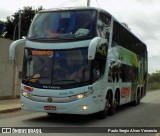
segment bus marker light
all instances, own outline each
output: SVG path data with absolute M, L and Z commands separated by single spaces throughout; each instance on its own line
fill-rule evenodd
M 34 91 L 32 90 L 34 89 L 28 86 L 24 86 L 24 89 L 30 92 Z

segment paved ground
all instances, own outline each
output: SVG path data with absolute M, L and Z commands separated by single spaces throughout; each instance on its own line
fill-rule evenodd
M 0 100 L 0 114 L 9 113 L 10 112 L 17 111 L 21 109 L 20 107 L 21 107 L 20 103 L 20 99 L 12 99 L 10 100 Z M 158 134 L 155 134 L 155 136 L 160 136 L 160 133 L 156 133 Z
M 20 108 L 21 104 L 20 106 L 20 100 L 18 99 L 12 99 L 10 100 L 0 100 L 0 113 L 4 113 L 16 111 L 22 109 Z

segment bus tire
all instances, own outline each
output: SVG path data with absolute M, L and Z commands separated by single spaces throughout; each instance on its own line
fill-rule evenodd
M 110 93 L 109 100 L 109 105 L 110 105 L 108 109 L 108 115 L 110 116 L 114 115 L 117 104 L 117 99 L 115 99 L 115 96 L 113 101 L 112 96 Z
M 114 97 L 114 100 L 111 99 L 113 97 L 110 97 L 110 102 L 110 106 L 108 110 L 108 115 L 112 116 L 113 115 L 114 115 L 116 109 L 119 105 L 119 97 L 120 93 L 119 95 L 119 90 L 117 90 Z
M 108 102 L 110 102 L 110 98 L 109 97 L 111 96 L 109 92 L 106 97 L 106 100 L 104 110 L 101 111 L 97 113 L 96 117 L 99 119 L 105 119 L 107 117 L 109 108 L 110 107 L 110 103 Z
M 137 93 L 136 99 L 137 100 L 133 101 L 133 105 L 136 106 L 140 104 L 141 96 L 141 94 L 139 90 Z
M 120 92 L 121 91 L 117 90 L 114 97 L 114 101 L 115 109 L 119 107 L 120 101 Z

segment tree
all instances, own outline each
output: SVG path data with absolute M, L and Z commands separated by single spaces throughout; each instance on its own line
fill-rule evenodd
M 21 9 L 21 18 L 19 18 L 20 16 L 19 11 L 15 13 L 10 17 L 8 17 L 6 22 L 5 23 L 5 29 L 6 27 L 5 31 L 6 35 L 5 33 L 4 37 L 7 38 L 14 40 L 17 40 L 18 38 L 18 34 L 19 20 L 21 20 L 21 28 L 20 33 L 21 37 L 20 38 L 24 37 L 22 36 L 27 36 L 28 30 L 31 23 L 35 14 L 36 13 L 44 8 L 40 7 L 39 8 L 35 10 L 36 9 L 32 9 L 32 7 L 26 6 L 28 7 L 24 7 L 22 11 Z
M 1 21 L 0 19 L 0 37 L 1 37 L 4 31 L 5 27 L 5 26 L 4 23 L 5 25 L 4 21 Z
M 11 17 L 7 17 L 7 21 L 5 23 L 5 30 L 4 34 L 5 32 L 4 36 L 5 38 L 14 39 L 13 36 L 14 29 L 15 23 L 14 23 L 12 18 Z
M 156 73 L 148 74 L 148 82 L 151 83 L 160 82 L 160 71 L 156 71 Z

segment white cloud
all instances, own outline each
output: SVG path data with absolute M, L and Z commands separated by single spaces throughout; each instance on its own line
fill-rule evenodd
M 157 71 L 160 71 L 160 63 L 159 59 L 160 57 L 158 56 L 151 56 L 153 57 L 149 57 L 148 60 L 148 65 L 149 65 L 148 69 L 149 73 L 153 73 Z
M 10 11 L 6 9 L 0 7 L 0 20 L 5 21 L 6 21 L 6 17 L 11 15 L 14 14 Z

